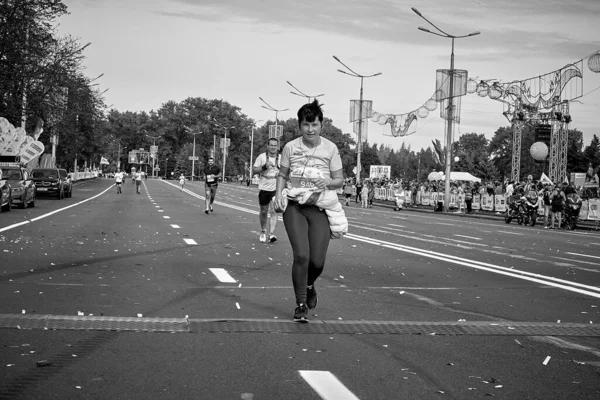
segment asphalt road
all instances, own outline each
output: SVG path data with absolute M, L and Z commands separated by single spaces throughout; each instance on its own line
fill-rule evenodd
M 0 214 L 0 398 L 95 399 L 469 399 L 493 397 L 505 399 L 599 399 L 600 391 L 600 233 L 555 231 L 445 214 L 428 214 L 384 208 L 362 209 L 355 204 L 345 208 L 351 231 L 345 239 L 331 242 L 325 271 L 317 283 L 320 304 L 311 312 L 309 325 L 290 322 L 295 304 L 291 284 L 291 249 L 281 221 L 276 230 L 279 240 L 272 244 L 259 243 L 257 189 L 225 184 L 220 186 L 213 214 L 204 214 L 203 183 L 191 183 L 181 192 L 176 181 L 146 181 L 139 196 L 128 180 L 119 196 L 109 180 L 94 180 L 75 186 L 72 199 L 38 199 L 36 207 Z

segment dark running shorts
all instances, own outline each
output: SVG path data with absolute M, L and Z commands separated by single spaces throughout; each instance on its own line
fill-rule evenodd
M 274 197 L 276 192 L 277 191 L 270 191 L 260 190 L 258 195 L 259 201 L 259 205 L 264 206 L 269 204 Z

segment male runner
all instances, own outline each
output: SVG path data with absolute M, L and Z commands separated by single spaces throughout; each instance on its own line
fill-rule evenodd
M 274 138 L 269 138 L 268 143 L 267 152 L 260 154 L 257 158 L 252 169 L 252 173 L 260 175 L 258 200 L 259 199 L 260 212 L 259 217 L 261 228 L 261 233 L 259 237 L 260 242 L 266 243 L 267 239 L 267 221 L 269 222 L 268 237 L 271 243 L 276 241 L 277 237 L 273 235 L 278 218 L 277 214 L 274 212 L 271 201 L 275 195 L 276 191 L 276 179 L 279 172 L 278 139 Z
M 122 192 L 121 186 L 123 181 L 123 177 L 124 173 L 119 170 L 117 170 L 117 172 L 115 174 L 115 184 L 117 188 L 117 194 L 121 194 Z
M 140 194 L 140 188 L 142 181 L 144 173 L 140 169 L 140 171 L 135 173 L 134 176 L 135 181 L 136 189 L 137 194 Z
M 205 204 L 206 206 L 205 213 L 213 212 L 213 205 L 217 190 L 218 184 L 218 177 L 221 171 L 219 167 L 214 164 L 214 159 L 211 155 L 208 160 L 208 164 L 204 167 L 205 181 Z

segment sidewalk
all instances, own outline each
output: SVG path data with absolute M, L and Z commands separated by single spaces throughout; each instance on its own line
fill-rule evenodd
M 426 206 L 418 205 L 414 206 L 410 205 L 404 207 L 403 210 L 397 212 L 417 212 L 460 217 L 467 218 L 504 221 L 504 213 L 497 214 L 496 212 L 493 212 L 481 210 L 474 210 L 472 214 L 460 213 L 455 211 L 445 212 L 446 211 L 438 212 L 434 211 L 433 206 Z M 577 225 L 577 230 L 587 230 L 598 231 L 600 228 L 600 223 L 591 221 L 579 221 Z M 373 205 L 375 206 L 392 209 L 395 209 L 395 203 L 387 200 L 379 200 L 373 199 Z M 345 196 L 341 195 L 339 197 L 341 203 L 344 204 L 345 200 Z M 350 205 L 355 204 L 358 208 L 360 203 L 351 202 Z

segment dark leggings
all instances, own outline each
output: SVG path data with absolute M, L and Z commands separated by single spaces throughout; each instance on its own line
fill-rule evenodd
M 296 300 L 297 304 L 306 303 L 306 286 L 313 284 L 322 273 L 330 239 L 330 230 L 329 221 L 326 213 L 315 206 L 303 206 L 290 200 L 283 216 L 283 220 L 293 251 L 292 277 Z

